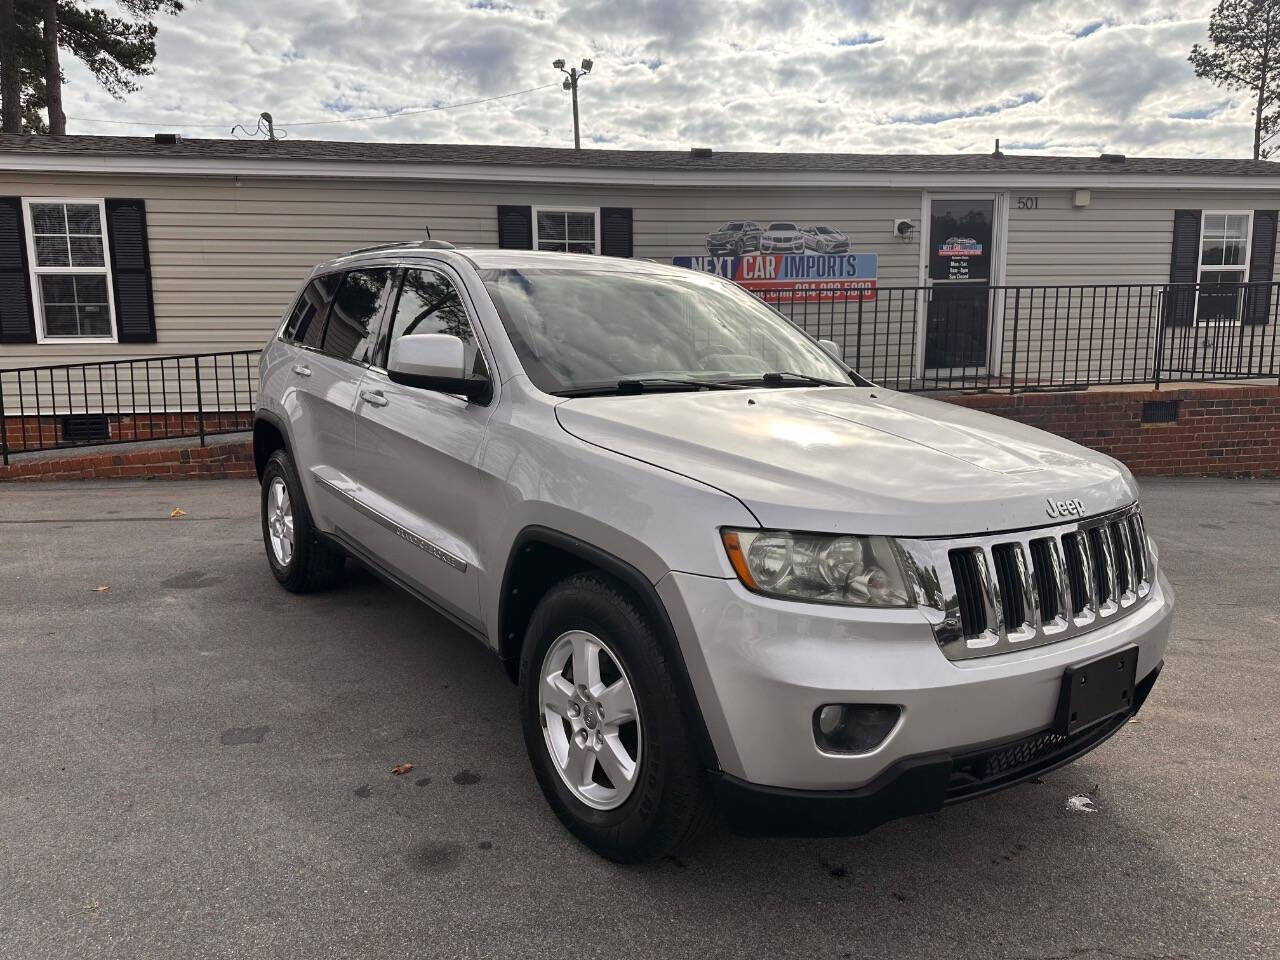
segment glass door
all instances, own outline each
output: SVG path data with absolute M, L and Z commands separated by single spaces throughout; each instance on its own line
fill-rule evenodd
M 927 303 L 924 366 L 930 370 L 954 370 L 986 367 L 991 330 L 991 287 L 994 260 L 995 198 L 989 195 L 985 197 L 965 198 L 931 197 L 927 248 L 926 299 Z

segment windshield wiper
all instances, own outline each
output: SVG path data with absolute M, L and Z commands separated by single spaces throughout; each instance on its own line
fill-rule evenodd
M 853 382 L 843 382 L 787 371 L 767 372 L 759 377 L 737 379 L 732 382 L 739 384 L 749 383 L 761 383 L 767 386 L 785 386 L 789 381 L 793 382 L 798 381 L 803 384 L 824 386 L 843 387 L 855 386 Z
M 572 388 L 556 391 L 554 395 L 562 397 L 576 397 L 602 395 L 635 395 L 647 392 L 650 386 L 657 388 L 664 392 L 703 390 L 730 390 L 743 389 L 742 384 L 725 381 L 713 381 L 690 378 L 658 377 L 621 378 L 616 383 Z

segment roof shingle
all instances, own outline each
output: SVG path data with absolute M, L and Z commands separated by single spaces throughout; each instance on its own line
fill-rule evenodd
M 319 161 L 469 164 L 610 169 L 764 172 L 861 173 L 1006 173 L 1263 177 L 1280 177 L 1280 163 L 1235 159 L 1129 157 L 1120 161 L 1091 156 L 956 154 L 892 154 L 714 152 L 708 157 L 695 157 L 686 151 L 614 150 L 489 145 L 352 142 L 290 139 L 286 140 L 182 139 L 175 144 L 161 144 L 148 137 L 0 135 L 0 154 L 72 155 L 110 157 L 217 159 Z

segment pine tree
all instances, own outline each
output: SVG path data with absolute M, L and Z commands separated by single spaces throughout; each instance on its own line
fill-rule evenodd
M 1273 151 L 1265 145 L 1280 129 L 1280 0 L 1220 0 L 1209 20 L 1209 47 L 1194 44 L 1189 57 L 1197 76 L 1232 90 L 1246 90 L 1255 95 L 1253 159 L 1266 159 Z
M 61 111 L 63 75 L 58 52 L 64 51 L 82 62 L 116 100 L 139 89 L 136 79 L 154 73 L 156 24 L 152 20 L 160 14 L 176 15 L 184 9 L 185 0 L 115 0 L 123 16 L 117 16 L 79 0 L 0 0 L 0 92 L 4 132 L 65 133 L 65 119 Z M 41 116 L 42 110 L 52 115 L 47 120 Z M 17 90 L 18 106 L 12 103 Z

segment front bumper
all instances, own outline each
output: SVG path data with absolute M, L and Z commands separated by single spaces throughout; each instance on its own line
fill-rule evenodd
M 955 762 L 982 746 L 1037 736 L 1052 726 L 1065 668 L 1135 643 L 1139 649 L 1137 677 L 1148 678 L 1163 661 L 1175 600 L 1168 582 L 1160 575 L 1147 602 L 1128 616 L 1076 637 L 1040 647 L 964 661 L 950 661 L 942 654 L 923 615 L 916 610 L 872 610 L 774 600 L 750 593 L 736 581 L 672 572 L 656 585 L 672 621 L 722 773 L 735 782 L 787 791 L 844 792 L 871 789 L 899 765 L 918 767 L 922 756 L 947 765 L 946 781 Z M 869 754 L 841 755 L 823 753 L 813 740 L 813 711 L 828 703 L 878 703 L 899 705 L 903 714 L 887 738 Z
M 771 252 L 802 253 L 804 250 L 804 245 L 802 240 L 790 241 L 774 241 L 767 239 L 762 239 L 760 246 L 760 252 Z
M 848 791 L 807 791 L 754 785 L 722 773 L 713 779 L 719 807 L 734 830 L 748 835 L 841 836 L 865 833 L 889 820 L 937 811 L 944 805 L 970 799 L 1005 788 L 1065 765 L 1104 743 L 1141 709 L 1163 666 L 1159 663 L 1136 687 L 1133 709 L 1064 738 L 1045 730 L 1035 735 L 953 753 L 942 752 L 900 759 L 868 785 Z

